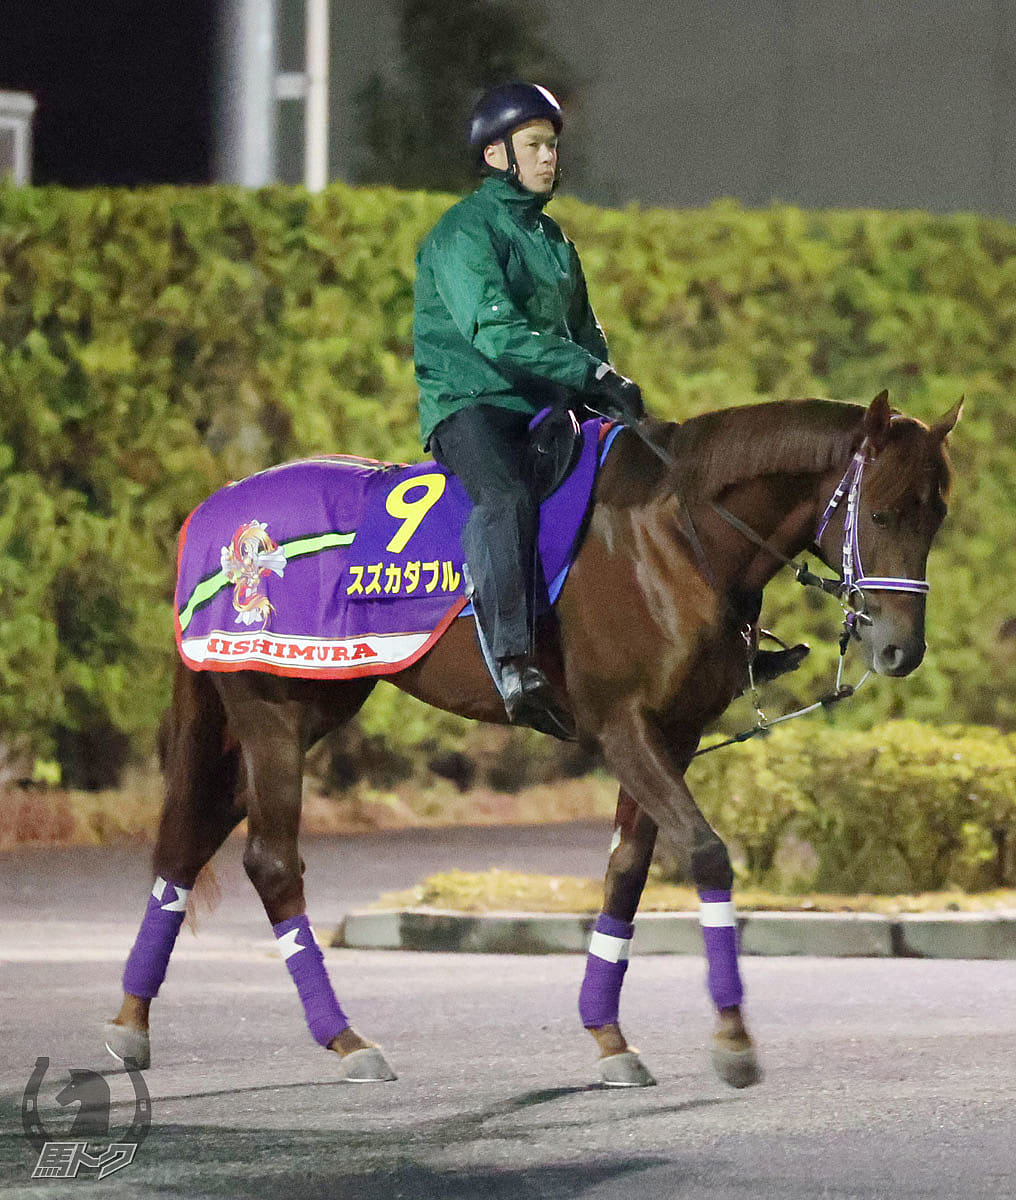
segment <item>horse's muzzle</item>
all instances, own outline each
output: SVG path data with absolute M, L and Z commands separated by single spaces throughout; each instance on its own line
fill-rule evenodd
M 877 674 L 895 677 L 906 676 L 915 670 L 923 660 L 926 650 L 923 597 L 879 597 L 871 602 L 868 611 L 869 621 L 858 624 L 856 632 L 872 670 Z

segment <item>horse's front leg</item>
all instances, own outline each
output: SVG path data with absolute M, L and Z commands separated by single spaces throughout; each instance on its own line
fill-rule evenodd
M 675 750 L 656 722 L 644 714 L 633 710 L 608 722 L 600 741 L 608 765 L 630 797 L 655 825 L 667 828 L 678 844 L 690 851 L 691 871 L 700 899 L 700 911 L 708 969 L 707 983 L 719 1019 L 712 1043 L 712 1060 L 719 1076 L 734 1087 L 747 1087 L 762 1078 L 754 1046 L 744 1023 L 742 1010 L 743 990 L 738 963 L 736 916 L 732 899 L 733 872 L 727 848 L 699 810 L 684 780 L 679 741 Z
M 620 1028 L 619 1019 L 620 994 L 628 964 L 634 917 L 647 878 L 658 828 L 622 789 L 617 804 L 614 833 L 605 881 L 603 908 L 595 923 L 590 942 L 579 1000 L 580 1017 L 600 1048 L 600 1077 L 606 1086 L 623 1087 L 651 1086 L 656 1081 L 642 1062 L 637 1049 L 629 1045 Z

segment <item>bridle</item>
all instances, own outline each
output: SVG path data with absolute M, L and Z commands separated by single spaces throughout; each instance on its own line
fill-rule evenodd
M 888 591 L 927 595 L 931 588 L 926 580 L 889 576 L 866 576 L 863 569 L 858 534 L 858 518 L 864 469 L 871 461 L 869 440 L 865 437 L 821 515 L 813 543 L 817 549 L 834 513 L 846 497 L 846 503 L 841 551 L 841 575 L 839 579 L 823 578 L 812 573 L 805 562 L 791 560 L 718 502 L 709 502 L 714 511 L 751 541 L 794 569 L 796 580 L 804 586 L 816 587 L 839 600 L 844 616 L 839 643 L 840 654 L 834 689 L 813 703 L 775 719 L 768 719 L 761 708 L 753 672 L 750 627 L 741 632 L 747 646 L 749 689 L 756 713 L 756 725 L 739 734 L 698 750 L 693 757 L 767 733 L 772 726 L 823 708 L 827 710 L 837 703 L 854 695 L 871 675 L 869 668 L 855 685 L 843 684 L 842 677 L 846 650 L 858 624 L 870 624 L 865 591 Z
M 824 511 L 815 536 L 815 544 L 819 543 L 829 523 L 831 517 L 846 492 L 847 499 L 841 558 L 842 566 L 840 587 L 842 599 L 849 601 L 859 595 L 862 615 L 867 616 L 864 590 L 905 592 L 927 595 L 931 589 L 926 580 L 887 576 L 866 576 L 863 571 L 858 535 L 858 515 L 863 469 L 868 463 L 868 439 L 865 438 Z M 853 624 L 847 617 L 848 625 L 852 630 Z M 850 609 L 855 618 L 860 614 Z
M 888 576 L 866 576 L 863 569 L 858 534 L 858 517 L 864 468 L 873 461 L 869 453 L 869 441 L 866 437 L 856 452 L 823 512 L 812 545 L 818 547 L 834 513 L 846 495 L 846 506 L 841 554 L 841 573 L 838 579 L 823 578 L 812 573 L 805 563 L 790 559 L 745 523 L 716 501 L 709 502 L 713 511 L 744 536 L 784 564 L 793 568 L 798 582 L 805 586 L 816 587 L 840 600 L 844 608 L 846 632 L 852 632 L 856 622 L 870 623 L 864 591 L 893 591 L 927 595 L 931 588 L 926 580 Z
M 864 468 L 873 461 L 869 439 L 865 436 L 824 510 L 812 544 L 817 548 L 835 512 L 846 496 L 840 578 L 825 578 L 812 572 L 804 561 L 791 559 L 717 501 L 707 502 L 714 512 L 751 542 L 794 571 L 795 579 L 804 586 L 816 588 L 837 598 L 843 610 L 843 628 L 839 639 L 840 657 L 834 689 L 812 704 L 775 719 L 767 719 L 761 708 L 753 672 L 753 653 L 750 624 L 740 631 L 747 648 L 749 688 L 757 716 L 755 726 L 735 736 L 698 750 L 693 757 L 767 733 L 772 726 L 822 708 L 827 708 L 855 694 L 872 673 L 869 669 L 855 685 L 843 684 L 842 674 L 846 650 L 858 624 L 871 624 L 864 591 L 888 591 L 927 595 L 931 588 L 926 580 L 889 576 L 866 576 L 863 569 L 858 536 L 858 517 Z M 688 525 L 687 533 L 699 562 L 714 585 L 715 581 L 685 500 L 679 497 Z M 624 426 L 632 432 L 669 467 L 676 467 L 676 461 L 669 452 L 657 444 L 635 422 Z

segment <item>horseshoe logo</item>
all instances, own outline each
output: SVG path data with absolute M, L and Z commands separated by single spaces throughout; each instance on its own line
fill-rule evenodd
M 22 1106 L 22 1120 L 26 1138 L 36 1151 L 40 1151 L 49 1138 L 39 1116 L 38 1107 L 38 1091 L 49 1064 L 49 1057 L 38 1057 L 24 1094 Z
M 48 1133 L 42 1122 L 38 1105 L 38 1096 L 41 1085 L 50 1063 L 49 1057 L 39 1056 L 36 1060 L 36 1064 L 25 1090 L 22 1105 L 22 1120 L 25 1136 L 30 1145 L 39 1153 L 47 1142 L 59 1140 Z M 147 1136 L 151 1126 L 152 1106 L 146 1083 L 135 1059 L 125 1058 L 124 1067 L 131 1080 L 135 1095 L 135 1109 L 132 1124 L 119 1138 L 120 1142 L 134 1143 L 139 1146 Z

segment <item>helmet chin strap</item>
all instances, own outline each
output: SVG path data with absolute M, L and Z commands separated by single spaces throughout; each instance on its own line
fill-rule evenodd
M 513 136 L 510 131 L 504 138 L 502 142 L 504 146 L 509 165 L 505 173 L 505 177 L 516 186 L 520 188 L 524 187 L 521 182 L 519 165 L 514 149 Z

